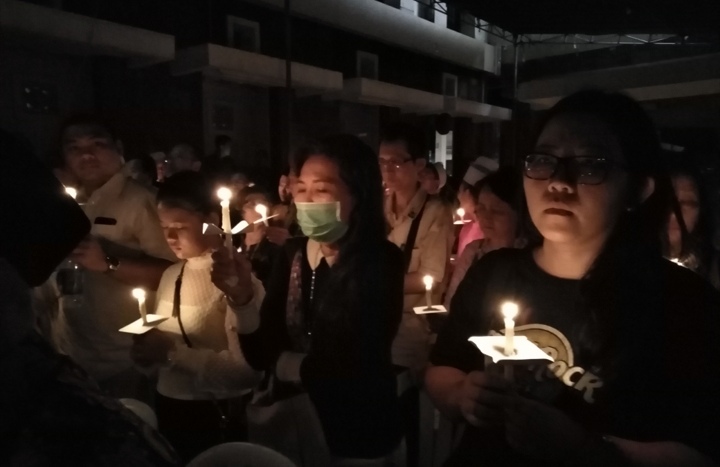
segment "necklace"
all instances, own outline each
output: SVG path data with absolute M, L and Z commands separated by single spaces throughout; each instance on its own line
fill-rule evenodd
M 316 272 L 322 260 L 322 251 L 319 246 L 315 255 L 314 260 L 311 266 L 314 265 L 311 269 L 312 271 L 310 289 L 310 305 L 312 306 L 314 303 L 314 297 L 316 277 Z

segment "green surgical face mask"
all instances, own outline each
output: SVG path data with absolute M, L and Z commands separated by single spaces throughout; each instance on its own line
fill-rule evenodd
M 340 202 L 308 203 L 296 202 L 297 214 L 297 221 L 303 233 L 309 238 L 321 243 L 333 243 L 341 239 L 350 227 L 340 219 Z

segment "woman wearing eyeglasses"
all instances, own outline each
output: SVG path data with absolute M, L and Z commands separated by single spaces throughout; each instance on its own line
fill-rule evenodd
M 533 151 L 524 161 L 524 190 L 530 218 L 542 237 L 540 244 L 521 250 L 501 250 L 489 253 L 470 269 L 452 301 L 449 318 L 437 341 L 426 378 L 427 390 L 443 414 L 468 424 L 462 439 L 446 465 L 521 466 L 709 466 L 720 460 L 717 438 L 720 406 L 714 392 L 720 382 L 715 367 L 720 356 L 718 329 L 720 299 L 715 291 L 694 274 L 663 259 L 657 233 L 664 220 L 672 186 L 660 163 L 659 145 L 653 125 L 642 109 L 627 96 L 584 90 L 562 100 L 548 113 Z M 483 355 L 466 340 L 471 336 L 504 331 L 500 306 L 507 300 L 519 304 L 516 334 L 526 336 L 554 359 L 554 363 L 516 366 L 513 378 L 505 378 L 495 365 L 483 365 Z

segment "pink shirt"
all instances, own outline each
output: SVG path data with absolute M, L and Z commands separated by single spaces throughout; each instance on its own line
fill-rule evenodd
M 462 254 L 466 246 L 473 241 L 483 239 L 484 235 L 478 223 L 479 222 L 471 222 L 462 226 L 458 236 L 458 244 L 457 257 L 459 258 Z

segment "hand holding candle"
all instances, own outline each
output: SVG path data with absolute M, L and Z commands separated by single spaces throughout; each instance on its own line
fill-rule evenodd
M 232 197 L 232 191 L 226 187 L 222 187 L 216 192 L 221 201 L 222 215 L 222 228 L 225 234 L 225 245 L 232 256 L 234 250 L 232 242 L 232 228 L 230 214 L 230 201 Z
M 518 313 L 518 305 L 512 302 L 507 302 L 502 305 L 502 313 L 504 317 L 505 331 L 505 341 L 504 354 L 507 356 L 515 354 L 514 341 L 514 330 L 515 324 L 514 320 Z
M 140 288 L 136 288 L 132 290 L 132 294 L 135 299 L 137 299 L 138 303 L 139 310 L 143 324 L 144 325 L 148 325 L 147 319 L 146 298 L 146 294 L 144 290 Z

